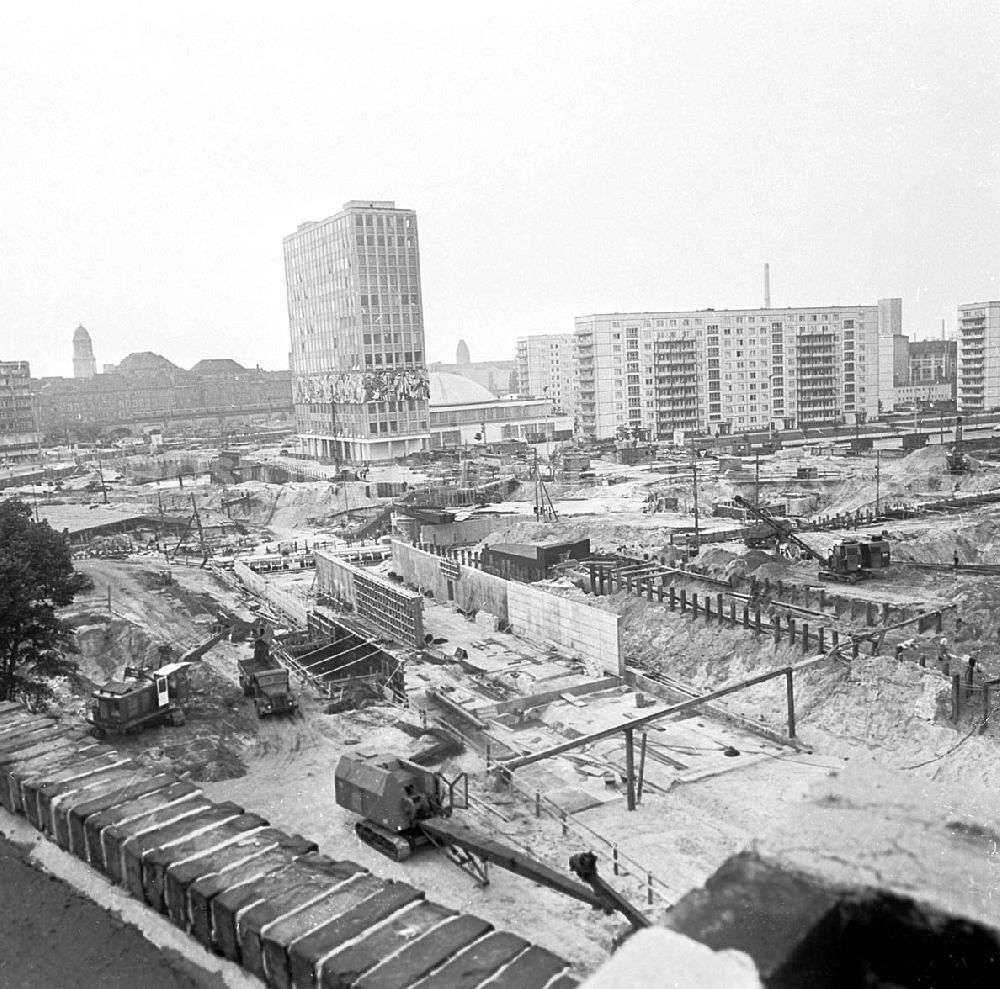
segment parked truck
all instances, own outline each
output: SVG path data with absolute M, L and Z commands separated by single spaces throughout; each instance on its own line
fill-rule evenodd
M 189 692 L 187 673 L 190 662 L 173 662 L 152 670 L 127 668 L 123 680 L 111 680 L 93 691 L 90 718 L 91 734 L 101 740 L 110 732 L 122 735 L 163 724 L 181 725 L 185 723 L 185 707 Z
M 282 666 L 271 656 L 268 642 L 263 638 L 255 638 L 253 655 L 246 659 L 240 660 L 238 664 L 239 680 L 244 696 L 253 698 L 258 719 L 275 714 L 294 712 L 298 706 L 298 702 L 291 690 L 288 670 Z

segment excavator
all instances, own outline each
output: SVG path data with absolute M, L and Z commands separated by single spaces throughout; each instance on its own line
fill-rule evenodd
M 891 563 L 889 542 L 881 535 L 872 535 L 869 540 L 848 539 L 837 542 L 825 557 L 807 543 L 787 524 L 777 519 L 768 511 L 739 496 L 735 496 L 733 500 L 755 517 L 770 526 L 780 539 L 792 543 L 807 557 L 820 562 L 819 579 L 853 583 L 872 577 L 874 573 L 885 570 Z
M 608 912 L 620 911 L 635 929 L 649 925 L 649 919 L 596 873 L 596 856 L 588 852 L 572 856 L 569 868 L 584 881 L 579 883 L 544 864 L 451 818 L 454 810 L 468 808 L 468 776 L 463 772 L 450 781 L 442 774 L 404 759 L 391 757 L 363 757 L 349 754 L 342 756 L 335 771 L 335 797 L 337 804 L 363 817 L 354 827 L 359 839 L 394 861 L 404 861 L 420 846 L 433 845 L 483 886 L 488 884 L 487 864 L 491 863 L 561 893 Z

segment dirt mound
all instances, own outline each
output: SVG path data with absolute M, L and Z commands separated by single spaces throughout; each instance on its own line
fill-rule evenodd
M 114 618 L 109 621 L 103 621 L 77 626 L 75 633 L 75 642 L 79 652 L 77 659 L 80 674 L 95 683 L 103 683 L 110 679 L 120 678 L 126 665 L 143 666 L 158 666 L 160 642 L 153 638 L 142 628 L 124 619 Z

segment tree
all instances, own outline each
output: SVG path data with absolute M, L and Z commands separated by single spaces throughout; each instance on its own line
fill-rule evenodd
M 87 576 L 74 571 L 68 540 L 45 522 L 34 522 L 28 504 L 10 499 L 0 504 L 0 700 L 13 700 L 21 695 L 34 702 L 43 702 L 53 696 L 51 679 L 74 672 L 77 663 L 68 656 L 74 651 L 71 629 L 57 617 L 57 609 L 69 605 L 77 593 L 93 585 Z

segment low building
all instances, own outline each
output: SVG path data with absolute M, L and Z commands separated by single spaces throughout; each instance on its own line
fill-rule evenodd
M 37 459 L 39 455 L 39 438 L 34 407 L 29 363 L 25 361 L 0 361 L 0 465 L 15 463 Z
M 432 449 L 455 446 L 478 445 L 513 440 L 535 443 L 571 439 L 573 431 L 572 416 L 552 412 L 550 401 L 543 399 L 499 399 L 486 388 L 467 378 L 453 374 L 430 372 L 429 423 Z

